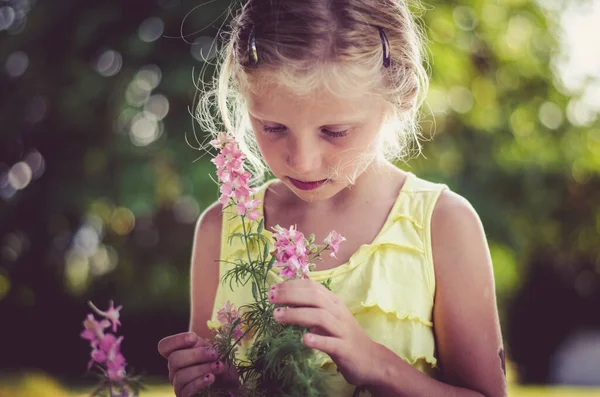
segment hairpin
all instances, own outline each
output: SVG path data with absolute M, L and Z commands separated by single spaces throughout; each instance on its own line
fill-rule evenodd
M 254 65 L 258 63 L 258 56 L 256 42 L 255 31 L 255 27 L 253 26 L 249 36 L 248 45 L 248 54 L 250 62 L 250 63 Z
M 383 51 L 383 64 L 386 69 L 390 66 L 391 62 L 390 46 L 389 41 L 383 29 L 384 28 L 379 27 L 379 32 L 382 43 Z

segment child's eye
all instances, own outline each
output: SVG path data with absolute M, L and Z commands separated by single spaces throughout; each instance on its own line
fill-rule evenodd
M 264 130 L 265 131 L 271 133 L 279 133 L 284 132 L 285 129 L 286 128 L 281 126 L 277 127 L 273 127 L 263 126 Z
M 323 128 L 322 133 L 323 133 L 329 137 L 334 138 L 340 138 L 345 136 L 348 134 L 348 130 L 338 131 L 332 131 L 324 129 Z M 264 125 L 263 126 L 264 131 L 268 132 L 269 133 L 274 133 L 276 134 L 285 132 L 286 128 L 287 127 L 279 126 L 275 127 L 271 127 Z
M 336 138 L 340 138 L 345 136 L 348 134 L 348 130 L 339 131 L 335 131 L 325 130 L 326 129 L 322 130 L 324 134 L 328 135 L 330 137 Z

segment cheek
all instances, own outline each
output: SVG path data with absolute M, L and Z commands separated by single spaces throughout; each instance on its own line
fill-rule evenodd
M 266 163 L 271 167 L 272 167 L 277 160 L 282 156 L 284 148 L 282 148 L 280 143 L 271 139 L 260 132 L 255 132 L 255 137 L 258 147 L 263 158 Z

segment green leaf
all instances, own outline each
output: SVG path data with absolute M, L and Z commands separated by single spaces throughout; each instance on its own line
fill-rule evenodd
M 252 293 L 255 300 L 256 301 L 258 302 L 259 301 L 258 294 L 257 286 L 255 282 L 252 282 Z
M 257 229 L 257 233 L 260 234 L 262 233 L 264 226 L 264 219 L 263 217 L 260 221 Z
M 270 271 L 273 266 L 274 262 L 275 262 L 276 258 L 275 256 L 272 256 L 268 264 L 267 269 L 267 274 Z
M 269 254 L 269 246 L 270 245 L 266 244 L 264 246 L 263 257 L 265 261 L 268 256 Z

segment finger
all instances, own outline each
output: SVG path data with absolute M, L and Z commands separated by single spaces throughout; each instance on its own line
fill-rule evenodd
M 190 397 L 207 387 L 211 384 L 214 383 L 215 379 L 214 374 L 208 373 L 201 378 L 197 378 L 192 381 L 183 387 L 181 394 L 176 397 Z
M 307 346 L 314 349 L 319 350 L 331 356 L 333 359 L 339 357 L 343 350 L 342 347 L 342 343 L 341 339 L 334 337 L 318 335 L 311 333 L 306 333 L 303 337 L 303 343 Z
M 337 303 L 338 299 L 333 293 L 321 285 L 311 280 L 291 280 L 271 286 L 268 296 L 270 303 L 278 305 L 283 305 L 296 307 L 300 306 L 307 307 L 321 307 L 333 312 L 338 310 Z
M 199 339 L 203 341 L 202 339 L 198 337 L 195 333 L 191 332 L 185 332 L 166 337 L 160 340 L 158 344 L 158 348 L 159 354 L 165 358 L 167 358 L 173 351 L 181 349 L 192 346 L 197 343 Z
M 325 330 L 317 326 L 312 326 L 314 327 L 309 327 L 308 331 L 311 333 L 312 333 L 320 335 L 326 335 L 327 333 Z
M 325 331 L 329 335 L 337 337 L 341 336 L 342 329 L 340 321 L 327 310 L 319 308 L 308 308 L 304 307 L 298 308 L 289 308 L 281 307 L 274 310 L 273 314 L 276 321 L 282 323 L 297 324 L 308 328 L 313 327 L 318 327 Z
M 203 346 L 201 347 L 191 348 L 175 351 L 168 357 L 169 378 L 171 382 L 174 375 L 177 371 L 190 366 L 216 361 L 219 353 L 210 346 Z
M 180 396 L 184 387 L 196 379 L 201 379 L 210 372 L 216 375 L 224 372 L 225 366 L 221 362 L 215 361 L 215 362 L 192 366 L 182 369 L 176 372 L 173 379 L 173 384 L 176 395 Z

